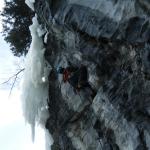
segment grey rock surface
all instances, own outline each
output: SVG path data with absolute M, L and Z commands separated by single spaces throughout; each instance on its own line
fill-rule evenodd
M 46 48 L 45 57 L 48 62 L 53 66 L 53 70 L 49 76 L 49 110 L 50 116 L 46 124 L 46 128 L 48 128 L 54 139 L 54 143 L 51 149 L 54 150 L 150 150 L 150 21 L 149 17 L 150 11 L 150 0 L 65 0 L 38 0 L 35 4 L 35 9 L 40 23 L 48 32 L 47 42 L 44 43 Z M 89 81 L 96 91 L 96 96 L 93 98 L 90 97 L 90 91 L 87 89 L 82 90 L 78 93 L 75 93 L 72 87 L 67 83 L 62 83 L 62 76 L 58 76 L 55 69 L 59 66 L 68 67 L 70 64 L 76 66 L 83 64 L 87 67 L 89 75 Z

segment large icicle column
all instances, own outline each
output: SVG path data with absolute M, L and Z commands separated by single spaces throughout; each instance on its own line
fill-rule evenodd
M 44 54 L 45 50 L 43 44 L 42 39 L 40 36 L 43 34 L 39 34 L 40 28 L 39 24 L 38 23 L 36 15 L 33 19 L 33 23 L 30 27 L 31 37 L 32 35 L 32 40 L 30 48 L 26 58 L 25 67 L 25 71 L 22 86 L 22 93 L 23 111 L 26 122 L 30 124 L 32 128 L 32 139 L 34 140 L 35 125 L 39 123 L 41 125 L 44 127 L 46 121 L 49 115 L 48 112 L 47 108 L 48 90 L 48 85 L 47 78 L 51 68 L 46 62 L 44 58 Z

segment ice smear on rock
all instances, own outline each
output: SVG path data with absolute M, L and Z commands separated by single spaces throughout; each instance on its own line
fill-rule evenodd
M 47 80 L 46 80 L 50 71 L 51 66 L 47 66 L 46 62 L 44 58 L 44 52 L 45 50 L 43 44 L 42 38 L 38 36 L 37 28 L 38 29 L 39 29 L 39 25 L 37 20 L 36 16 L 32 19 L 33 23 L 30 27 L 31 37 L 32 35 L 32 40 L 29 51 L 26 58 L 25 71 L 22 86 L 22 95 L 23 111 L 26 122 L 30 124 L 32 128 L 32 138 L 34 141 L 35 127 L 36 123 L 40 123 L 39 124 L 44 126 L 47 119 L 49 115 L 47 108 L 48 90 L 48 84 Z M 43 83 L 43 78 L 45 79 Z

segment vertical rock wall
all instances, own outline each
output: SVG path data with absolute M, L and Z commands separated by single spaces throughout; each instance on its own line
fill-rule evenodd
M 48 30 L 48 39 L 45 45 L 46 49 L 45 58 L 54 68 L 49 77 L 49 107 L 50 117 L 47 121 L 46 128 L 48 128 L 54 139 L 52 150 L 150 150 L 150 22 L 149 18 L 150 8 L 150 2 L 147 0 L 128 0 L 124 1 L 120 0 L 40 0 L 35 3 L 35 10 L 38 16 L 38 19 L 42 26 Z M 89 96 L 89 91 L 85 89 L 77 94 L 68 83 L 63 83 L 61 77 L 56 74 L 55 68 L 59 66 L 65 67 L 71 65 L 78 66 L 82 64 L 87 65 L 89 76 L 89 82 L 94 88 L 97 94 L 93 99 Z

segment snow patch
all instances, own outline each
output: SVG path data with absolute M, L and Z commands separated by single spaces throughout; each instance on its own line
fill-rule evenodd
M 82 61 L 82 54 L 81 53 L 77 53 L 72 56 L 78 60 L 78 61 Z
M 35 0 L 25 0 L 25 2 L 29 7 L 30 8 L 34 11 L 34 6 Z
M 49 32 L 47 32 L 44 37 L 44 43 L 47 43 L 48 37 Z
M 47 63 L 44 58 L 44 54 L 45 50 L 43 44 L 42 38 L 38 36 L 38 34 L 37 30 L 39 27 L 38 21 L 36 16 L 32 19 L 33 23 L 30 27 L 31 37 L 32 35 L 32 40 L 29 51 L 26 58 L 25 64 L 25 68 L 24 77 L 22 83 L 22 95 L 23 113 L 25 118 L 27 122 L 31 125 L 32 129 L 32 133 L 33 139 L 34 140 L 35 125 L 38 123 L 42 125 L 44 125 L 48 117 L 47 103 L 48 95 L 48 83 L 47 81 L 49 73 L 51 69 L 51 67 L 47 65 Z M 44 83 L 43 81 L 44 78 Z

